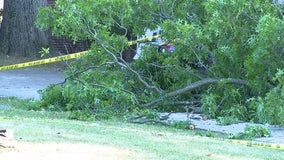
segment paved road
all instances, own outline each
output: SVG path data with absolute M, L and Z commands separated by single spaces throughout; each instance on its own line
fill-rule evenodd
M 0 71 L 0 97 L 16 97 L 24 99 L 39 99 L 40 97 L 38 93 L 38 90 L 43 89 L 49 85 L 58 83 L 63 82 L 64 79 L 61 73 L 57 71 L 40 70 L 28 68 L 24 68 L 26 69 L 18 69 L 14 70 Z

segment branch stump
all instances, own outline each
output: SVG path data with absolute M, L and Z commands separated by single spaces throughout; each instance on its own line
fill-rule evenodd
M 3 129 L 5 130 L 0 130 L 0 148 L 14 148 L 16 143 L 15 139 L 14 138 L 13 130 L 9 129 Z

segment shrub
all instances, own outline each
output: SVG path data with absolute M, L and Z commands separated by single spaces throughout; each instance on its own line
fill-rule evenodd
M 279 84 L 278 85 L 270 90 L 265 96 L 264 98 L 260 97 L 256 97 L 249 99 L 250 104 L 250 108 L 251 108 L 256 111 L 253 115 L 253 117 L 254 121 L 262 123 L 268 123 L 272 125 L 284 125 L 284 80 L 283 76 L 284 74 L 283 70 L 278 70 L 278 71 L 274 79 L 275 83 Z
M 221 84 L 217 85 L 219 86 L 212 87 L 207 91 L 208 93 L 203 95 L 201 99 L 202 106 L 202 110 L 205 114 L 210 115 L 211 119 L 212 118 L 224 117 L 222 118 L 228 117 L 227 121 L 233 117 L 236 119 L 243 120 L 249 120 L 249 117 L 248 110 L 244 103 L 245 95 L 242 94 L 242 88 L 237 88 L 228 85 L 224 86 Z
M 107 119 L 113 116 L 123 115 L 134 108 L 136 101 L 134 95 L 124 89 L 125 84 L 123 82 L 124 77 L 123 70 L 114 71 L 111 65 L 103 68 L 96 69 L 80 72 L 83 66 L 88 63 L 91 67 L 93 65 L 88 62 L 93 56 L 87 56 L 72 64 L 73 68 L 65 72 L 67 79 L 65 83 L 60 85 L 50 86 L 44 90 L 40 91 L 41 99 L 41 108 L 48 110 L 65 111 L 69 111 L 73 113 L 70 118 L 75 119 L 82 119 L 86 120 L 88 116 L 89 117 L 102 118 Z M 76 74 L 71 72 L 75 67 L 78 72 Z M 93 60 L 94 63 L 97 62 Z
M 192 123 L 189 121 L 171 121 L 167 123 L 169 124 L 169 126 L 179 129 L 188 129 L 190 124 Z
M 247 139 L 251 140 L 255 138 L 266 137 L 270 137 L 271 135 L 270 131 L 266 127 L 260 126 L 247 126 L 246 128 L 245 126 L 245 131 L 243 132 L 241 132 L 236 135 L 232 135 L 228 138 L 235 139 Z
M 229 116 L 230 117 L 218 117 L 217 120 L 216 120 L 219 125 L 227 125 L 234 124 L 239 122 L 238 118 L 233 117 Z

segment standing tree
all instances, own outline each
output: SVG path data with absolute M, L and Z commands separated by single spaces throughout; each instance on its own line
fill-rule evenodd
M 6 0 L 4 4 L 3 21 L 0 30 L 0 54 L 5 55 L 15 56 L 34 57 L 40 51 L 41 47 L 46 47 L 48 44 L 48 38 L 46 33 L 41 31 L 34 26 L 34 22 L 37 16 L 37 11 L 38 7 L 47 5 L 47 0 Z

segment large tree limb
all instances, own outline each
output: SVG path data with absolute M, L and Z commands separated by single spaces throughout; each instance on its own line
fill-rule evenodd
M 176 102 L 172 102 L 166 103 L 166 105 L 170 105 L 181 106 L 195 106 L 200 105 L 200 101 L 174 101 Z
M 87 32 L 92 35 L 95 40 L 99 43 L 101 48 L 108 54 L 112 56 L 115 62 L 120 66 L 127 69 L 128 70 L 134 74 L 142 84 L 146 86 L 147 88 L 152 89 L 156 91 L 160 94 L 163 92 L 160 88 L 154 85 L 149 84 L 144 80 L 140 74 L 128 65 L 128 63 L 121 58 L 117 57 L 116 57 L 115 53 L 117 52 L 113 53 L 110 49 L 109 51 L 108 47 L 114 48 L 110 46 L 112 45 L 105 46 L 105 45 L 102 41 L 102 40 L 98 38 L 95 30 L 90 28 L 86 23 L 88 30 Z
M 244 85 L 248 85 L 247 81 L 241 79 L 227 78 L 207 78 L 193 83 L 189 85 L 184 88 L 168 93 L 162 98 L 158 99 L 144 105 L 146 107 L 151 107 L 160 103 L 165 99 L 167 98 L 176 96 L 184 93 L 201 87 L 204 86 L 212 84 L 216 84 L 220 82 L 220 83 L 229 84 Z

